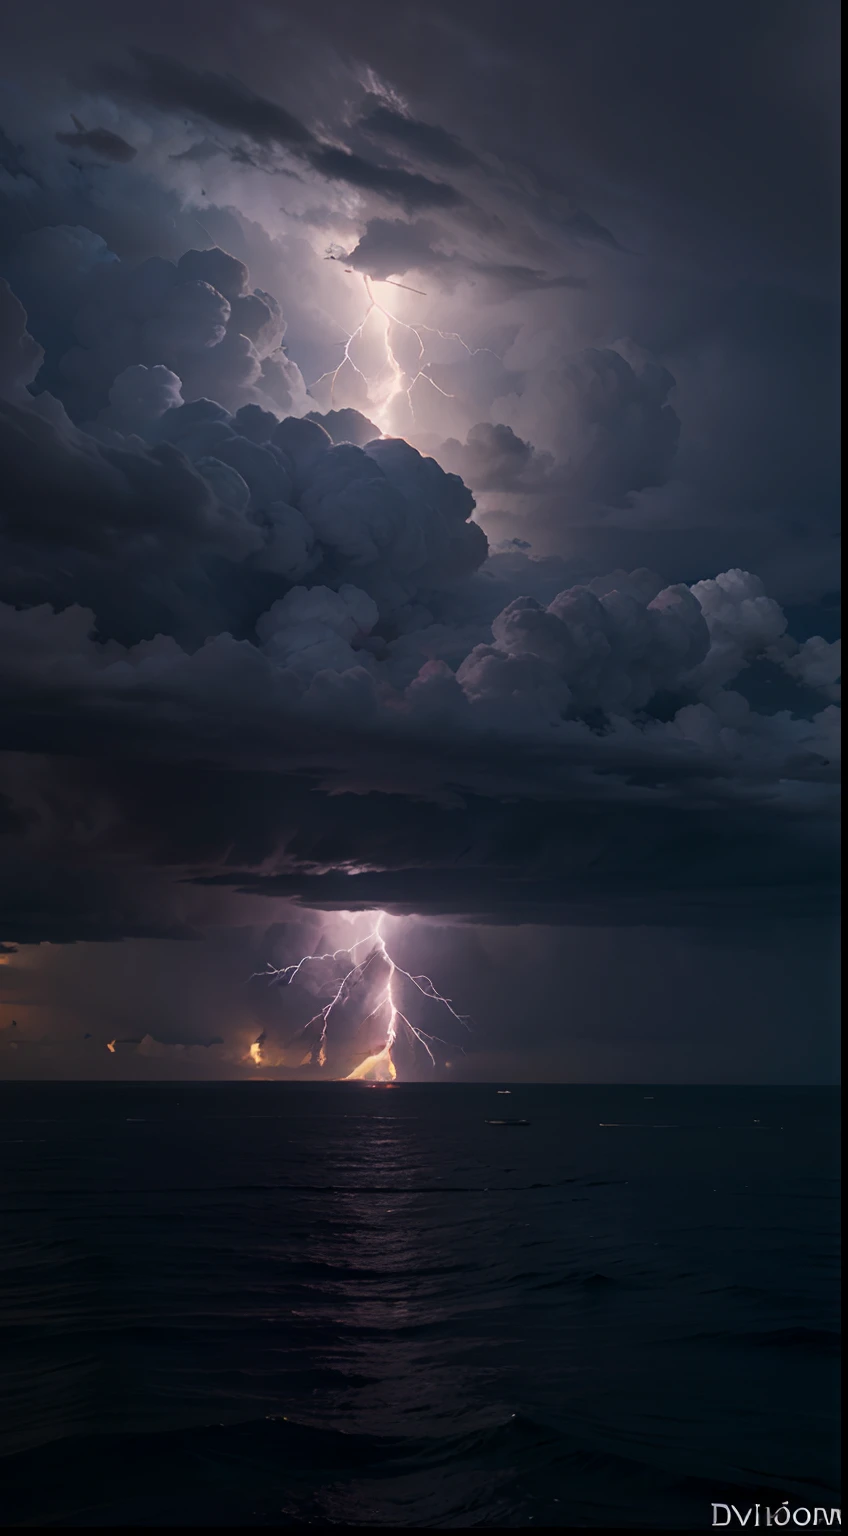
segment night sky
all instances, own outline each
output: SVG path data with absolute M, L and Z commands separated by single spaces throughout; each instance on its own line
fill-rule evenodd
M 189 3 L 33 0 L 7 9 L 0 118 L 0 1060 L 14 1077 L 321 1075 L 288 1048 L 293 1031 L 325 1000 L 323 971 L 304 986 L 273 987 L 255 973 L 356 942 L 382 910 L 397 963 L 433 978 L 473 1026 L 440 1020 L 436 1067 L 410 1056 L 405 1075 L 541 1081 L 826 1083 L 836 1074 L 835 917 L 839 692 L 837 183 L 839 6 L 829 0 L 523 0 Z

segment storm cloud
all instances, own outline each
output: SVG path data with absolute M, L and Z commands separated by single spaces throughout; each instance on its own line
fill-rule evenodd
M 258 144 L 281 148 L 306 161 L 318 174 L 376 194 L 407 208 L 450 207 L 462 203 L 462 195 L 452 186 L 398 166 L 382 165 L 336 145 L 322 142 L 307 127 L 283 107 L 249 90 L 238 80 L 212 72 L 200 73 L 178 60 L 137 48 L 132 50 L 132 66 L 105 65 L 97 71 L 97 82 L 123 97 L 180 114 L 190 113 L 240 134 Z
M 364 16 L 330 0 L 289 21 L 214 9 L 201 40 L 180 7 L 127 17 L 92 0 L 62 50 L 19 17 L 13 43 L 30 86 L 11 102 L 2 138 L 0 269 L 0 843 L 4 850 L 3 942 L 14 945 L 127 942 L 196 947 L 220 914 L 385 912 L 464 924 L 760 929 L 772 921 L 827 920 L 835 891 L 840 681 L 833 236 L 827 207 L 829 6 L 775 5 L 763 67 L 759 13 L 626 7 L 391 6 L 372 0 Z M 127 1049 L 163 1060 L 180 1051 L 231 1060 L 215 1032 L 127 1030 Z
M 6 460 L 10 473 L 3 531 L 15 556 L 4 579 L 4 745 L 11 750 L 116 750 L 122 739 L 145 757 L 179 763 L 200 751 L 230 771 L 263 762 L 284 774 L 307 773 L 337 790 L 376 791 L 448 804 L 464 794 L 517 797 L 635 817 L 665 805 L 691 821 L 695 809 L 758 804 L 793 821 L 806 810 L 826 820 L 837 752 L 836 649 L 821 636 L 799 643 L 757 576 L 737 570 L 695 584 L 666 586 L 651 570 L 612 573 L 541 598 L 520 594 L 498 609 L 488 589 L 485 541 L 464 483 L 400 439 L 334 443 L 318 419 L 278 418 L 251 402 L 233 414 L 209 399 L 181 400 L 182 381 L 164 362 L 131 364 L 111 381 L 109 410 L 131 433 L 110 426 L 94 437 L 72 424 L 52 395 L 25 395 L 40 362 L 17 300 L 6 290 L 7 353 Z M 732 685 L 760 658 L 822 697 L 809 718 L 759 714 Z M 183 272 L 206 272 L 210 306 L 238 303 L 248 283 L 243 267 L 220 251 L 186 253 Z M 496 442 L 526 470 L 533 454 L 504 429 Z M 336 422 L 366 439 L 372 423 L 351 411 Z M 557 901 L 557 875 L 549 870 L 535 890 Z M 533 561 L 518 556 L 517 573 L 533 577 Z M 470 902 L 474 879 L 453 885 Z M 492 441 L 479 431 L 469 451 Z M 418 899 L 439 903 L 429 884 Z

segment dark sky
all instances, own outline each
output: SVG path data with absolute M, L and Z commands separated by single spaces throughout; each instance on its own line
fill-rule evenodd
M 432 977 L 473 1021 L 470 1033 L 448 1019 L 439 1075 L 641 1081 L 827 1081 L 835 1074 L 835 914 L 839 692 L 838 216 L 839 6 L 823 0 L 381 3 L 33 3 L 8 13 L 0 120 L 0 1055 L 3 1071 L 21 1076 L 256 1075 L 247 1050 L 260 1035 L 265 1072 L 297 1069 L 286 1041 L 325 996 L 326 969 L 303 986 L 271 989 L 253 973 L 357 941 L 382 910 L 397 963 Z

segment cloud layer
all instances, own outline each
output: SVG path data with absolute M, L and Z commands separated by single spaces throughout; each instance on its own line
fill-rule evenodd
M 234 17 L 222 16 L 202 60 L 174 17 L 167 48 L 152 18 L 127 50 L 125 22 L 98 6 L 98 57 L 75 40 L 3 136 L 0 328 L 2 735 L 8 941 L 193 933 L 174 891 L 183 879 L 330 907 L 368 907 L 514 920 L 694 921 L 694 914 L 817 907 L 832 880 L 840 659 L 825 601 L 835 585 L 829 290 L 802 229 L 784 228 L 784 183 L 741 155 L 739 185 L 760 187 L 761 233 L 744 245 L 733 178 L 708 169 L 761 137 L 726 77 L 727 47 L 701 41 L 722 82 L 733 132 L 726 144 L 693 86 L 692 177 L 653 106 L 683 94 L 689 58 L 669 68 L 667 36 L 656 36 L 645 70 L 667 84 L 646 97 L 632 73 L 632 7 L 604 45 L 611 83 L 563 85 L 527 23 L 434 7 L 412 44 L 369 29 L 370 67 L 350 64 L 359 35 L 349 7 L 329 5 L 291 26 L 290 97 L 277 97 L 276 46 L 243 48 Z M 551 55 L 595 58 L 596 17 L 556 20 Z M 525 139 L 510 94 L 521 85 L 535 126 Z M 813 131 L 796 105 L 791 140 L 801 155 Z M 633 164 L 633 122 L 652 151 Z M 580 99 L 587 147 L 570 117 Z
M 797 892 L 827 870 L 827 820 L 833 814 L 838 735 L 836 646 L 819 636 L 798 643 L 757 577 L 737 569 L 698 583 L 666 586 L 651 570 L 619 571 L 542 596 L 503 596 L 464 482 L 400 439 L 368 438 L 372 423 L 350 411 L 323 419 L 365 443 L 334 441 L 317 418 L 278 417 L 251 400 L 234 411 L 195 393 L 173 369 L 180 355 L 146 340 L 145 362 L 128 362 L 131 350 L 98 364 L 109 403 L 85 432 L 50 393 L 28 394 L 41 362 L 17 298 L 4 290 L 5 459 L 9 475 L 4 517 L 3 734 L 6 750 L 89 758 L 130 751 L 180 777 L 197 758 L 217 764 L 226 797 L 239 776 L 271 771 L 284 801 L 303 780 L 353 806 L 385 800 L 387 820 L 347 831 L 336 848 L 326 826 L 315 845 L 266 802 L 243 856 L 236 858 L 240 809 L 227 824 L 228 870 L 205 831 L 190 857 L 166 813 L 164 846 L 148 859 L 208 879 L 325 904 L 510 915 L 603 907 L 634 918 L 670 909 L 673 893 L 696 905 L 762 880 L 764 848 L 772 884 Z M 821 698 L 813 712 L 759 714 L 733 685 L 760 660 Z M 209 312 L 239 301 L 249 282 L 240 264 L 213 250 L 187 253 L 181 270 L 203 287 Z M 7 792 L 11 846 L 39 848 L 45 812 L 41 795 L 23 811 L 14 781 Z M 533 455 L 507 432 L 472 435 L 466 453 L 513 456 L 526 474 Z M 705 826 L 721 826 L 708 856 L 691 853 L 675 873 L 659 851 L 670 836 L 701 850 Z M 45 910 L 43 936 L 86 936 L 92 922 L 75 884 L 70 931 Z M 126 918 L 121 902 L 112 905 L 118 932 L 179 932 L 180 923 Z M 37 854 L 54 872 L 62 867 L 67 807 Z M 134 841 L 138 811 L 119 792 L 114 836 Z M 517 551 L 511 558 L 511 581 L 539 582 L 538 563 Z M 10 940 L 38 937 L 38 920 L 9 918 Z M 93 854 L 92 870 L 110 858 L 110 836 Z M 103 791 L 94 773 L 90 791 L 94 805 Z

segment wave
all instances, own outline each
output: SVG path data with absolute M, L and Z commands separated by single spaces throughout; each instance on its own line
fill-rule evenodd
M 150 1487 L 157 1486 L 159 1514 L 173 1514 L 185 1506 L 195 1512 L 189 1524 L 230 1523 L 209 1517 L 210 1509 L 244 1504 L 248 1481 L 253 1516 L 271 1493 L 283 1499 L 288 1524 L 314 1524 L 315 1484 L 328 1485 L 336 1491 L 347 1479 L 383 1483 L 414 1474 L 474 1465 L 490 1477 L 502 1461 L 568 1450 L 558 1431 L 518 1415 L 469 1433 L 440 1437 L 381 1436 L 321 1428 L 275 1414 L 261 1420 L 153 1432 L 73 1436 L 3 1458 L 3 1524 L 163 1523 L 149 1518 Z M 353 1504 L 360 1495 L 351 1489 Z
M 396 1521 L 405 1491 L 415 1492 L 416 1509 L 421 1510 L 419 1479 L 431 1486 L 443 1483 L 449 1496 L 441 1508 L 429 1510 L 439 1525 L 474 1507 L 481 1523 L 517 1510 L 520 1477 L 547 1470 L 553 1483 L 566 1472 L 604 1479 L 634 1472 L 637 1463 L 578 1443 L 558 1429 L 518 1413 L 473 1431 L 441 1437 L 380 1436 L 321 1428 L 274 1414 L 262 1420 L 138 1434 L 102 1434 L 65 1438 L 3 1459 L 3 1524 L 264 1524 L 273 1504 L 279 1524 L 314 1525 L 319 1514 L 323 1524 L 366 1524 L 363 1491 L 395 1513 L 375 1523 L 419 1524 L 418 1518 Z
M 346 1433 L 277 1415 L 226 1425 L 216 1424 L 139 1434 L 101 1434 L 63 1439 L 4 1458 L 2 1521 L 5 1525 L 106 1527 L 138 1526 L 439 1527 L 525 1527 L 531 1518 L 539 1526 L 668 1529 L 694 1528 L 702 1523 L 713 1485 L 645 1458 L 618 1454 L 528 1415 L 516 1413 L 465 1433 L 420 1437 Z M 721 1487 L 738 1501 L 772 1497 L 775 1485 L 757 1473 L 751 1481 L 727 1480 Z M 663 1515 L 639 1515 L 640 1499 L 661 1495 Z

